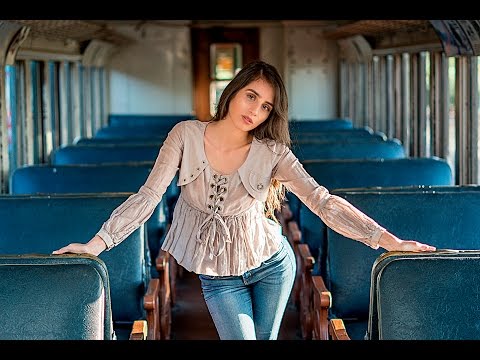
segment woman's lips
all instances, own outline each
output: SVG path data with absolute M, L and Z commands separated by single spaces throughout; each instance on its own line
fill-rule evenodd
M 249 117 L 243 116 L 244 121 L 248 124 L 251 125 L 253 124 L 253 122 Z

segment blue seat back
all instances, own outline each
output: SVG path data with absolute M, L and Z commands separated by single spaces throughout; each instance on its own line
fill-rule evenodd
M 480 205 L 480 187 L 475 186 L 425 186 L 388 189 L 354 189 L 333 191 L 334 194 L 344 198 L 370 217 L 402 239 L 412 239 L 433 245 L 440 249 L 480 249 L 480 224 L 478 220 L 478 209 Z M 368 316 L 370 281 L 370 273 L 376 258 L 382 253 L 383 249 L 375 250 L 356 241 L 348 239 L 328 228 L 326 245 L 324 251 L 326 268 L 323 275 L 333 298 L 332 314 L 335 316 L 362 320 L 366 330 L 366 320 Z
M 313 144 L 330 144 L 328 145 L 342 144 L 342 146 L 346 146 L 349 144 L 361 142 L 384 142 L 388 140 L 386 136 L 379 133 L 368 136 L 352 137 L 347 137 L 335 139 L 326 138 L 324 137 L 318 138 L 310 136 L 307 136 L 297 140 L 292 140 L 292 151 L 297 152 L 301 149 L 302 145 L 310 143 Z M 389 139 L 392 141 L 396 142 L 401 145 L 400 140 L 396 139 Z
M 401 159 L 379 160 L 370 159 L 366 160 L 312 160 L 303 162 L 307 172 L 321 185 L 332 191 L 341 188 L 372 187 L 428 185 L 453 185 L 453 179 L 450 167 L 446 161 L 438 158 L 405 158 Z M 324 242 L 326 237 L 326 225 L 302 203 L 295 198 L 291 200 L 292 205 L 292 211 L 297 219 L 302 233 L 302 241 L 308 244 L 313 256 L 321 259 L 323 255 Z M 325 270 L 317 267 L 325 263 L 321 261 L 315 265 L 317 274 Z M 297 203 L 298 210 L 294 209 Z
M 116 164 L 123 164 L 131 162 L 154 162 L 158 155 L 160 146 L 152 145 L 143 145 L 139 146 L 133 145 L 116 145 L 71 145 L 60 148 L 54 151 L 51 156 L 50 162 L 54 165 Z M 180 191 L 177 182 L 178 178 L 176 176 L 172 181 L 166 192 L 168 208 L 171 213 L 173 212 L 173 205 L 178 197 Z M 172 213 L 168 217 L 172 219 Z
M 142 163 L 116 164 L 110 164 L 100 165 L 96 164 L 86 165 L 49 165 L 45 164 L 24 166 L 14 170 L 10 178 L 10 193 L 15 194 L 58 193 L 114 192 L 132 192 L 137 191 L 147 178 L 154 164 L 150 162 L 144 162 Z
M 292 150 L 302 163 L 308 160 L 322 161 L 327 160 L 347 160 L 370 159 L 396 159 L 405 157 L 405 152 L 403 147 L 398 140 L 385 140 L 374 137 L 364 137 L 362 138 L 336 141 L 326 140 L 325 141 L 319 140 L 312 141 L 306 140 L 293 143 Z M 299 202 L 297 198 L 291 193 L 287 193 L 287 198 L 292 212 L 296 218 L 298 218 Z
M 294 153 L 300 161 L 320 159 L 396 159 L 405 157 L 405 151 L 399 140 L 386 140 L 384 141 L 369 141 L 347 142 L 342 141 L 322 143 L 302 142 L 291 148 Z
M 141 138 L 131 137 L 125 138 L 105 138 L 85 137 L 81 137 L 74 140 L 74 145 L 122 145 L 145 146 L 156 146 L 159 148 L 161 147 L 165 138 L 163 137 L 149 137 Z
M 378 259 L 372 268 L 370 313 L 367 339 L 380 340 L 480 340 L 480 313 L 478 305 L 480 294 L 480 251 L 476 250 L 454 252 L 414 253 L 388 253 Z
M 65 195 L 45 195 L 41 196 L 15 195 L 0 195 L 0 245 L 3 254 L 49 254 L 53 251 L 73 242 L 85 243 L 93 237 L 110 215 L 113 210 L 126 200 L 129 194 L 115 194 Z M 146 315 L 143 305 L 143 298 L 150 279 L 149 254 L 148 249 L 145 245 L 145 229 L 143 224 L 125 239 L 120 245 L 109 251 L 105 251 L 99 256 L 105 263 L 109 273 L 114 327 L 126 324 L 131 327 L 134 320 L 145 319 Z
M 307 130 L 297 129 L 290 127 L 291 131 L 290 130 L 291 139 L 294 141 L 300 140 L 307 137 L 321 139 L 341 139 L 348 138 L 365 137 L 369 137 L 376 133 L 371 128 L 367 126 L 363 127 L 358 127 L 342 129 L 322 130 Z
M 108 127 L 103 127 L 97 130 L 94 136 L 96 138 L 103 138 L 112 139 L 123 138 L 140 139 L 156 137 L 159 138 L 164 139 L 167 135 L 170 130 L 170 128 L 167 129 L 155 127 L 118 127 L 106 126 Z
M 298 133 L 292 135 L 292 144 L 299 143 L 309 142 L 316 143 L 327 143 L 346 142 L 366 140 L 370 139 L 383 140 L 388 140 L 387 136 L 381 132 L 370 133 L 366 131 L 356 132 L 352 132 L 344 131 L 340 133 L 334 132 L 330 135 L 326 131 L 321 133 L 317 132 L 305 133 Z M 396 139 L 390 139 L 398 141 L 400 141 Z
M 0 255 L 0 308 L 2 309 L 0 319 L 0 340 L 113 340 L 110 288 L 107 268 L 103 261 L 96 257 L 87 255 L 64 255 L 56 256 L 32 255 Z
M 108 123 L 110 127 L 147 127 L 151 128 L 153 127 L 170 130 L 175 124 L 181 121 L 196 118 L 191 114 L 158 114 L 154 115 L 136 114 L 109 114 L 108 119 Z
M 388 159 L 356 159 L 334 160 L 307 160 L 302 163 L 309 174 L 316 179 L 318 183 L 330 189 L 358 187 L 385 186 L 424 185 L 451 185 L 453 181 L 451 168 L 445 160 L 434 157 L 428 158 L 410 158 Z M 381 178 L 381 180 L 374 179 L 377 177 Z
M 313 120 L 309 119 L 301 120 L 296 120 L 294 119 L 289 122 L 290 131 L 293 132 L 323 131 L 328 130 L 350 129 L 353 128 L 353 123 L 351 119 L 343 118 L 338 118 L 336 119 L 323 119 Z
M 135 145 L 134 143 L 128 144 L 119 144 L 115 142 L 108 144 L 70 145 L 57 149 L 51 154 L 50 163 L 54 165 L 76 165 L 99 164 L 120 164 L 144 162 L 151 162 L 152 166 L 156 159 L 160 150 L 161 145 Z M 181 191 L 177 185 L 178 173 L 168 187 L 165 195 L 169 211 L 169 220 L 173 215 L 173 207 Z
M 13 172 L 10 181 L 10 194 L 41 194 L 54 193 L 58 194 L 73 193 L 102 193 L 125 192 L 132 193 L 137 191 L 142 186 L 149 174 L 153 165 L 152 163 L 133 163 L 122 165 L 117 164 L 105 165 L 67 165 L 63 166 L 41 165 L 35 165 L 18 168 Z M 159 251 L 165 235 L 170 216 L 166 198 L 162 199 L 147 222 L 148 240 L 151 255 L 152 271 L 155 271 L 154 261 Z
M 147 161 L 151 162 L 155 161 L 159 153 L 160 147 L 155 145 L 98 145 L 92 146 L 68 145 L 52 151 L 50 162 L 53 165 L 91 164 L 108 163 L 142 162 Z

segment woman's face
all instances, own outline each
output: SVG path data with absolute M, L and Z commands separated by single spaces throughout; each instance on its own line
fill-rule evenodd
M 269 83 L 262 79 L 258 79 L 250 83 L 239 91 L 230 101 L 228 113 L 225 119 L 232 121 L 235 126 L 240 130 L 248 132 L 254 129 L 265 121 L 268 117 L 273 109 L 275 93 L 273 88 Z

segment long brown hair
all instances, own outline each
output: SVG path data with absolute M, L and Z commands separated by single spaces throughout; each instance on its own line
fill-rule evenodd
M 227 116 L 230 102 L 233 97 L 243 88 L 252 82 L 261 79 L 267 82 L 273 87 L 275 94 L 273 108 L 266 121 L 265 121 L 250 132 L 256 138 L 267 143 L 272 140 L 290 147 L 291 143 L 288 120 L 288 98 L 284 83 L 278 71 L 274 66 L 263 61 L 258 60 L 250 63 L 243 67 L 230 83 L 226 87 L 222 93 L 216 108 L 216 112 L 211 121 L 219 121 L 223 119 Z M 281 205 L 285 197 L 285 188 L 278 180 L 272 179 L 270 184 L 265 207 L 265 215 L 269 218 L 276 221 L 275 211 L 281 209 Z

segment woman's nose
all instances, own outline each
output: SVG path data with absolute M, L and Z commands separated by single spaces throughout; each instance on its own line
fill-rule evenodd
M 254 106 L 256 105 L 252 106 L 250 109 L 250 113 L 254 116 L 257 116 L 259 110 L 259 106 Z

